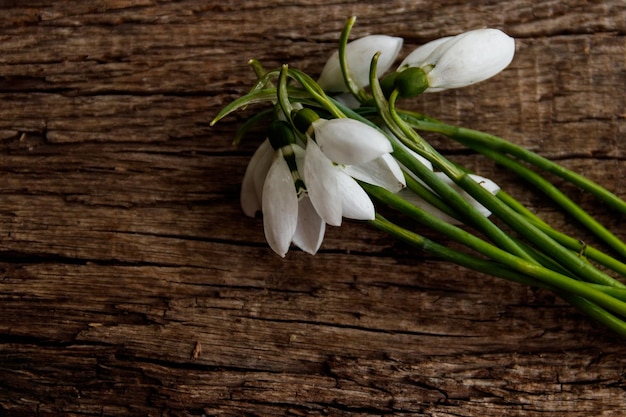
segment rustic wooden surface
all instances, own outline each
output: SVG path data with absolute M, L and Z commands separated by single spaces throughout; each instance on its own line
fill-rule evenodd
M 295 250 L 282 260 L 264 244 L 261 220 L 243 217 L 238 204 L 239 185 L 248 159 L 259 142 L 251 138 L 236 149 L 230 145 L 236 127 L 251 111 L 240 113 L 211 128 L 208 123 L 221 107 L 247 90 L 255 78 L 246 61 L 255 56 L 269 68 L 285 62 L 316 75 L 335 45 L 346 18 L 357 15 L 354 37 L 376 32 L 405 37 L 405 52 L 428 40 L 483 26 L 499 27 L 517 38 L 517 55 L 509 68 L 494 79 L 471 88 L 430 95 L 410 103 L 412 107 L 442 119 L 499 134 L 576 169 L 626 198 L 626 109 L 626 7 L 623 0 L 482 1 L 257 1 L 244 2 L 127 0 L 39 1 L 0 1 L 0 415 L 5 416 L 284 416 L 422 415 L 427 416 L 623 416 L 626 409 L 626 347 L 621 340 L 551 295 L 444 264 L 354 221 L 329 231 L 319 255 L 312 257 Z M 510 174 L 438 137 L 432 143 L 482 174 L 493 177 L 541 215 L 572 232 L 580 229 Z M 565 185 L 565 189 L 625 239 L 624 219 Z

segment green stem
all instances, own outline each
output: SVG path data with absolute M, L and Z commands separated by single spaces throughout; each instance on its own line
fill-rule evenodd
M 621 275 L 626 277 L 626 264 L 606 254 L 598 249 L 579 240 L 569 236 L 552 228 L 537 216 L 535 215 L 506 193 L 500 191 L 496 196 L 519 213 L 526 217 L 538 228 L 562 245 L 577 253 L 581 256 L 587 257 Z M 613 286 L 626 288 L 626 285 L 616 280 Z
M 618 299 L 595 288 L 587 283 L 554 273 L 542 284 L 524 274 L 520 274 L 503 267 L 446 247 L 396 225 L 377 214 L 375 220 L 369 221 L 372 225 L 408 243 L 440 258 L 477 271 L 529 285 L 549 288 L 559 293 L 564 291 L 568 298 L 578 301 L 578 308 L 584 308 L 587 313 L 593 304 L 599 307 L 593 311 L 592 316 L 605 322 L 611 322 L 616 327 L 610 327 L 622 335 L 626 335 L 626 323 L 607 313 L 601 314 L 605 309 L 626 318 L 626 304 Z M 579 297 L 588 302 L 580 302 L 580 298 L 571 297 Z
M 470 204 L 450 186 L 441 180 L 429 169 L 418 161 L 392 138 L 390 140 L 392 144 L 394 157 L 415 174 L 445 201 L 481 230 L 495 242 L 510 252 L 530 261 L 537 262 L 505 233 Z M 370 83 L 374 100 L 379 112 L 385 123 L 392 131 L 396 137 L 408 146 L 414 145 L 414 150 L 431 161 L 435 165 L 446 170 L 447 175 L 451 170 L 456 177 L 468 176 L 465 172 L 461 171 L 436 151 L 412 129 L 408 128 L 404 122 L 398 118 L 391 101 L 387 103 L 376 74 L 376 66 L 379 54 L 373 56 L 370 72 Z M 397 91 L 393 91 L 392 97 L 397 97 Z
M 333 116 L 337 118 L 344 118 L 346 117 L 341 111 L 319 86 L 309 75 L 301 71 L 294 69 L 290 69 L 289 74 L 292 78 L 299 82 L 302 86 L 311 96 L 314 99 Z
M 592 287 L 621 300 L 626 301 L 626 288 L 618 288 L 610 286 L 606 286 L 598 284 L 590 284 L 592 283 L 588 284 Z
M 511 270 L 493 262 L 463 253 L 435 242 L 416 233 L 407 230 L 389 221 L 377 213 L 375 219 L 369 222 L 373 226 L 422 250 L 441 259 L 490 275 L 507 279 L 519 283 L 531 286 L 543 288 L 554 289 L 541 281 L 532 278 L 527 275 L 517 272 Z
M 558 294 L 570 304 L 582 311 L 590 317 L 594 319 L 613 331 L 617 334 L 623 337 L 626 337 L 626 323 L 608 312 L 597 305 L 582 297 L 577 296 Z
M 528 219 L 518 213 L 499 200 L 477 183 L 466 173 L 460 170 L 450 163 L 439 164 L 440 169 L 453 170 L 449 176 L 458 184 L 492 212 L 516 231 L 538 247 L 542 252 L 548 254 L 574 274 L 584 280 L 606 285 L 616 285 L 616 280 L 578 257 L 531 223 Z M 453 190 L 441 181 L 429 170 L 420 163 L 415 161 L 412 156 L 392 140 L 394 148 L 394 157 L 412 171 L 447 202 L 460 212 L 469 215 L 469 220 L 500 246 L 513 254 L 531 262 L 539 263 L 536 259 L 500 229 L 476 210 Z M 374 99 L 380 115 L 395 135 L 401 137 L 411 133 L 413 129 L 401 129 L 404 121 L 394 118 L 394 108 L 391 104 L 387 106 L 375 74 L 375 67 L 377 56 L 373 60 L 370 80 Z M 413 138 L 421 143 L 417 151 L 436 165 L 440 161 L 446 159 L 441 156 L 434 158 L 425 151 L 430 146 L 418 136 Z
M 396 144 L 392 143 L 394 150 L 393 154 L 395 158 L 419 177 L 425 183 L 444 201 L 459 213 L 463 213 L 463 218 L 483 232 L 498 245 L 510 252 L 531 262 L 536 262 L 530 254 L 521 247 L 507 234 L 499 228 L 469 203 L 455 190 L 451 186 L 444 182 L 432 171 L 418 161 L 416 161 L 412 155 Z
M 623 285 L 608 275 L 601 272 L 588 263 L 583 261 L 526 219 L 497 199 L 468 176 L 463 175 L 470 188 L 474 188 L 474 194 L 478 193 L 483 197 L 477 199 L 493 212 L 493 204 L 497 204 L 499 217 L 507 222 L 513 222 L 514 228 L 532 242 L 539 242 L 539 246 L 543 252 L 549 254 L 570 270 L 582 275 L 585 280 L 612 286 L 621 286 Z M 470 216 L 469 221 L 484 231 L 489 230 L 486 234 L 499 245 L 508 251 L 530 262 L 538 263 L 530 254 L 476 210 L 452 189 L 441 185 L 442 181 L 397 143 L 394 137 L 389 137 L 394 149 L 393 154 L 395 158 L 423 180 L 448 203 L 460 212 Z M 395 125 L 389 107 L 385 105 L 384 98 L 375 74 L 375 67 L 377 56 L 374 56 L 370 78 L 374 99 L 379 110 L 379 114 L 390 128 Z M 361 116 L 348 112 L 349 116 L 364 120 Z M 405 133 L 396 128 L 395 135 L 402 135 Z M 485 199 L 490 200 L 488 204 L 483 203 Z M 423 152 L 424 148 L 418 149 Z
M 365 92 L 354 80 L 350 73 L 346 57 L 346 48 L 350 32 L 356 20 L 356 16 L 352 16 L 345 25 L 340 37 L 338 55 L 341 70 L 344 82 L 351 94 L 361 102 L 367 99 L 367 95 Z
M 416 180 L 411 176 L 405 174 L 406 187 L 426 202 L 447 215 L 460 221 L 462 216 L 459 216 L 457 212 L 446 203 L 434 192 L 420 182 Z
M 470 147 L 491 159 L 497 163 L 516 173 L 533 185 L 560 206 L 568 213 L 575 218 L 589 230 L 592 232 L 623 257 L 626 258 L 626 244 L 612 233 L 552 184 L 541 176 L 518 162 L 502 154 L 481 145 L 471 144 Z
M 292 105 L 291 105 L 289 97 L 286 90 L 287 88 L 287 79 L 288 67 L 285 63 L 281 69 L 279 75 L 277 91 L 277 100 L 280 107 L 283 113 L 288 120 L 293 125 L 291 118 Z
M 466 145 L 471 144 L 479 144 L 500 152 L 510 154 L 530 164 L 560 177 L 589 192 L 623 214 L 626 214 L 626 202 L 603 187 L 585 177 L 533 152 L 499 137 L 475 130 L 451 125 L 415 113 L 405 112 L 411 119 L 417 129 L 421 130 L 441 133 Z
M 602 284 L 610 285 L 616 281 L 589 263 L 583 261 L 534 225 L 524 217 L 495 197 L 465 173 L 459 175 L 457 171 L 444 164 L 439 166 L 448 176 L 466 191 L 519 234 L 535 245 L 543 252 L 550 255 L 575 275 L 585 280 Z M 397 118 L 393 118 L 394 123 L 402 124 L 404 120 Z M 390 112 L 394 113 L 394 110 L 390 104 Z M 434 165 L 437 160 L 432 160 Z
M 509 268 L 549 284 L 551 280 L 558 279 L 566 276 L 560 272 L 559 264 L 553 265 L 552 257 L 547 257 L 549 261 L 546 265 L 552 265 L 552 269 L 528 261 L 499 248 L 470 233 L 435 216 L 417 207 L 395 194 L 383 188 L 364 183 L 360 184 L 366 192 L 383 203 L 403 213 L 419 223 L 450 238 L 483 255 L 504 265 Z M 608 286 L 609 282 L 602 283 Z
M 506 223 L 519 234 L 527 239 L 535 245 L 543 252 L 549 255 L 577 276 L 584 280 L 602 284 L 611 285 L 616 280 L 596 268 L 591 264 L 583 260 L 542 231 L 526 218 L 512 209 L 490 193 L 469 177 L 461 178 L 458 184 L 478 201 L 491 211 L 496 216 Z

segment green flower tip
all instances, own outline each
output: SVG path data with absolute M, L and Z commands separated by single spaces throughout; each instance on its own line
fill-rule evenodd
M 294 124 L 299 131 L 303 133 L 311 133 L 310 130 L 313 123 L 320 118 L 316 112 L 311 109 L 307 108 L 292 111 L 292 117 Z
M 273 149 L 277 150 L 282 148 L 285 146 L 296 143 L 296 139 L 293 131 L 291 127 L 287 122 L 279 120 L 275 120 L 270 124 L 269 139 L 270 143 Z
M 426 74 L 423 69 L 415 67 L 410 67 L 398 72 L 394 72 L 389 74 L 383 78 L 380 84 L 382 90 L 386 97 L 389 97 L 394 90 L 397 90 L 399 95 L 404 98 L 408 98 L 415 97 L 425 91 L 429 86 L 429 82 Z

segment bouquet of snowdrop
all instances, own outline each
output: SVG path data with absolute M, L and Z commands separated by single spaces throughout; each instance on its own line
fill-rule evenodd
M 262 211 L 265 236 L 271 249 L 284 258 L 292 244 L 313 255 L 321 246 L 327 224 L 340 227 L 343 218 L 361 220 L 442 259 L 495 276 L 552 291 L 619 334 L 626 336 L 626 285 L 617 279 L 626 277 L 626 245 L 540 174 L 552 173 L 590 193 L 622 214 L 626 213 L 626 203 L 601 186 L 545 158 L 498 137 L 470 129 L 454 126 L 397 106 L 398 99 L 465 86 L 488 79 L 506 68 L 514 56 L 515 40 L 496 29 L 480 29 L 433 41 L 414 50 L 390 73 L 404 40 L 386 35 L 374 35 L 347 42 L 354 21 L 352 17 L 341 34 L 338 50 L 330 57 L 317 81 L 302 71 L 286 66 L 267 71 L 255 60 L 249 61 L 258 78 L 250 92 L 227 106 L 213 119 L 213 124 L 235 110 L 261 102 L 268 106 L 245 122 L 234 138 L 236 144 L 252 126 L 264 121 L 268 124 L 267 136 L 252 157 L 244 175 L 240 199 L 244 213 L 251 217 Z M 551 227 L 489 179 L 477 175 L 445 158 L 419 134 L 424 131 L 441 133 L 520 175 L 595 234 L 608 248 L 602 251 Z M 420 226 L 441 233 L 444 242 L 458 242 L 453 248 L 419 235 Z M 382 215 L 390 210 L 399 214 L 393 222 Z

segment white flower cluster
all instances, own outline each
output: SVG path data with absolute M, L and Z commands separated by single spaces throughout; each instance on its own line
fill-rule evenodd
M 515 40 L 498 29 L 485 28 L 470 31 L 454 36 L 437 39 L 420 46 L 408 55 L 397 68 L 398 73 L 411 68 L 420 68 L 426 75 L 427 84 L 425 92 L 434 92 L 463 87 L 483 81 L 497 74 L 509 65 L 513 58 L 515 51 Z M 346 58 L 353 79 L 361 87 L 367 87 L 369 83 L 370 60 L 377 52 L 381 52 L 378 64 L 378 71 L 381 75 L 392 66 L 399 53 L 403 43 L 402 38 L 380 35 L 370 35 L 351 42 L 347 45 Z M 340 69 L 338 53 L 334 53 L 327 62 L 317 82 L 324 90 L 334 93 L 349 92 Z
M 270 139 L 266 139 L 254 154 L 247 168 L 242 185 L 241 202 L 244 213 L 253 217 L 258 210 L 263 211 L 265 236 L 271 248 L 283 258 L 292 242 L 306 252 L 315 255 L 321 244 L 325 231 L 325 225 L 340 226 L 343 217 L 360 220 L 374 220 L 375 210 L 372 201 L 356 180 L 363 181 L 396 192 L 405 186 L 404 176 L 397 162 L 390 155 L 392 148 L 386 136 L 376 129 L 356 120 L 346 118 L 326 120 L 319 118 L 311 124 L 313 132 L 307 135 L 306 145 L 296 143 L 278 144 L 274 149 Z
M 394 193 L 402 191 L 401 196 L 416 206 L 452 223 L 459 222 L 434 208 L 406 188 L 404 171 L 392 155 L 391 135 L 358 120 L 347 118 L 323 119 L 316 115 L 305 131 L 296 133 L 289 123 L 282 121 L 282 129 L 274 129 L 254 154 L 246 170 L 241 191 L 241 204 L 245 215 L 255 216 L 258 211 L 262 211 L 266 239 L 273 251 L 284 258 L 292 242 L 307 253 L 316 254 L 324 237 L 326 224 L 339 227 L 343 218 L 362 220 L 374 220 L 376 211 L 370 198 L 358 181 L 382 187 Z M 427 85 L 421 86 L 418 90 L 429 92 L 465 86 L 487 79 L 503 69 L 512 59 L 515 47 L 512 38 L 495 29 L 482 29 L 430 42 L 415 50 L 401 63 L 396 72 L 400 74 L 409 68 L 419 68 Z M 374 55 L 379 52 L 378 70 L 381 75 L 391 67 L 399 54 L 403 42 L 401 38 L 373 34 L 347 44 L 345 54 L 351 78 L 362 88 L 368 87 L 370 63 Z M 317 82 L 328 93 L 348 92 L 336 51 L 327 62 Z M 475 180 L 494 194 L 499 190 L 496 184 L 485 178 L 474 176 Z M 488 216 L 489 212 L 467 194 L 461 193 L 465 199 Z M 431 163 L 415 153 L 415 158 L 432 170 Z M 286 139 L 283 133 L 290 130 L 291 137 Z M 454 185 L 448 178 L 442 175 L 442 179 Z

